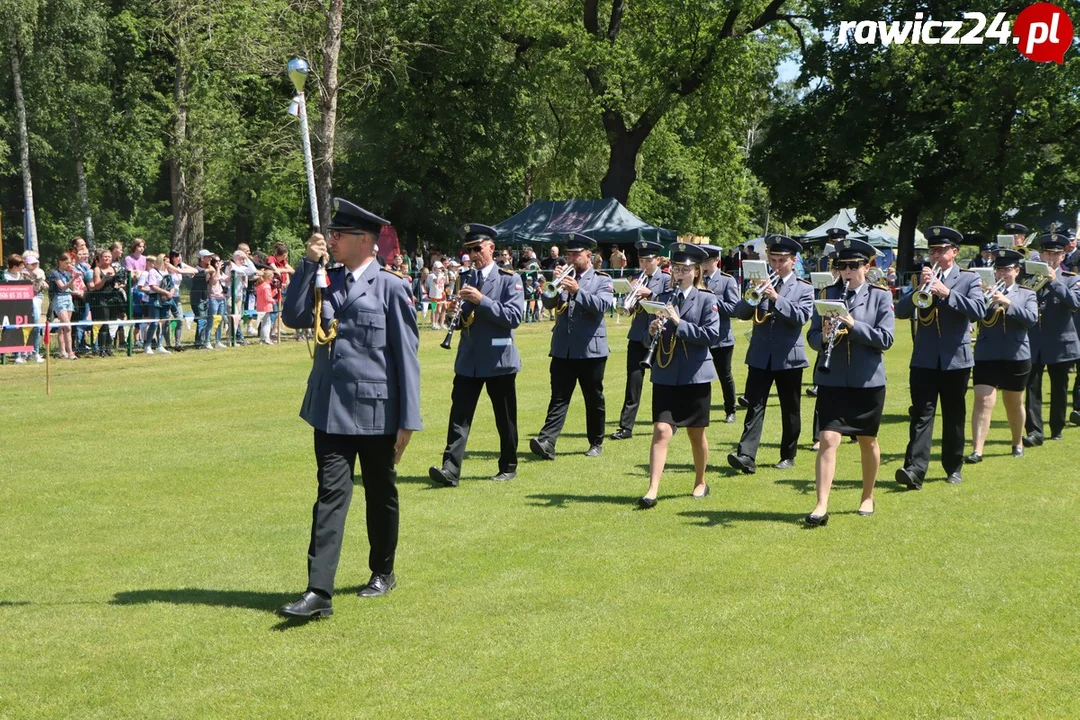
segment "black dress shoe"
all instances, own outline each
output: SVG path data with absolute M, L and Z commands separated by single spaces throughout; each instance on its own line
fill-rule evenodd
M 976 464 L 982 462 L 983 456 L 979 453 L 973 452 L 964 458 L 964 462 L 967 464 Z
M 373 573 L 367 584 L 361 588 L 358 594 L 360 598 L 374 598 L 383 596 L 387 594 L 396 587 L 396 580 L 393 574 L 385 574 Z
M 617 440 L 630 439 L 632 436 L 632 431 L 624 428 L 619 428 L 618 430 L 610 435 L 610 439 Z
M 1069 419 L 1073 424 L 1080 425 L 1080 410 L 1073 410 L 1070 414 Z
M 433 466 L 429 468 L 429 476 L 432 481 L 438 484 L 448 487 L 457 487 L 459 484 L 459 478 L 455 477 L 454 475 L 444 468 L 440 468 Z
M 1023 446 L 1027 448 L 1041 446 L 1043 443 L 1043 437 L 1032 434 L 1023 436 L 1022 441 Z
M 756 465 L 754 459 L 748 456 L 732 453 L 727 456 L 729 465 L 734 468 L 740 470 L 745 474 L 752 474 L 756 473 Z
M 492 480 L 497 482 L 508 481 L 516 478 L 516 471 L 501 471 L 496 475 L 492 477 Z
M 554 448 L 548 443 L 537 438 L 530 439 L 530 449 L 534 455 L 546 460 L 555 460 Z
M 658 501 L 656 498 L 640 497 L 637 502 L 639 508 L 644 509 L 649 509 L 653 508 L 657 505 Z
M 960 470 L 956 470 L 949 474 L 946 479 L 946 482 L 950 484 L 959 484 L 963 482 L 962 476 Z
M 700 495 L 691 495 L 692 498 L 696 500 L 701 500 L 709 496 L 710 492 L 710 487 L 706 483 L 704 492 Z
M 1011 453 L 1012 457 L 1024 457 L 1024 449 L 1022 445 L 1018 446 L 1012 448 L 1012 452 Z
M 1052 441 L 1059 441 L 1063 439 L 1063 435 L 1059 432 L 1052 435 L 1049 439 Z
M 922 486 L 922 479 L 918 477 L 916 473 L 905 467 L 896 469 L 895 477 L 896 481 L 904 485 L 909 489 L 916 490 L 921 490 Z
M 807 396 L 812 397 L 818 397 L 818 390 L 817 386 L 808 386 L 805 392 Z
M 737 402 L 740 407 L 747 408 L 749 407 L 749 403 L 745 396 L 741 395 L 737 397 Z
M 783 459 L 774 466 L 775 469 L 785 470 L 794 467 L 795 464 L 793 459 L 787 458 L 789 459 Z
M 813 527 L 823 527 L 827 525 L 829 517 L 827 513 L 820 516 L 812 514 L 806 516 L 805 521 L 806 525 Z
M 598 444 L 590 445 L 590 448 L 583 454 L 587 457 L 599 457 L 602 453 L 602 445 Z
M 277 614 L 284 617 L 307 618 L 325 617 L 333 614 L 332 601 L 312 591 L 307 591 L 296 601 L 278 608 Z
M 724 419 L 724 423 L 729 424 L 736 422 L 736 415 L 733 413 L 728 413 Z

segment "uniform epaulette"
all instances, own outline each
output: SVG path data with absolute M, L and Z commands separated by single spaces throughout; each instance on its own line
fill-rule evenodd
M 723 277 L 724 276 L 735 279 L 733 278 L 735 277 L 723 271 L 720 271 L 720 273 Z
M 507 275 L 515 275 L 517 274 L 514 270 L 503 267 L 499 267 L 498 269 L 500 273 Z
M 961 268 L 961 272 L 966 272 L 976 274 L 978 274 L 976 269 L 972 268 Z
M 408 276 L 402 273 L 396 271 L 386 266 L 384 266 L 380 269 L 404 280 L 408 280 Z
M 700 288 L 696 288 L 701 292 L 702 292 L 710 294 L 716 294 L 713 291 L 708 288 L 702 287 L 698 287 Z
M 871 284 L 868 283 L 869 287 L 875 289 L 888 292 L 891 294 L 891 288 L 879 285 Z
M 803 278 L 798 278 L 799 281 L 808 285 L 812 286 L 812 282 L 810 280 Z
M 345 267 L 342 263 L 339 262 L 328 265 L 326 269 L 329 271 L 334 271 L 342 269 Z
M 595 270 L 596 274 L 607 277 L 612 277 L 607 273 L 599 270 Z
M 1059 274 L 1063 276 L 1074 276 L 1078 273 L 1061 270 L 1060 270 Z

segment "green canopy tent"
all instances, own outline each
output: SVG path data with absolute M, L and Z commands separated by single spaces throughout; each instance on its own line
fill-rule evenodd
M 501 243 L 516 244 L 531 243 L 537 244 L 558 243 L 566 233 L 575 232 L 587 234 L 601 244 L 631 244 L 639 240 L 648 240 L 662 243 L 666 246 L 675 241 L 677 237 L 675 231 L 650 225 L 633 214 L 614 198 L 598 200 L 572 200 L 560 201 L 538 200 L 513 216 L 495 225 L 498 234 L 497 241 Z

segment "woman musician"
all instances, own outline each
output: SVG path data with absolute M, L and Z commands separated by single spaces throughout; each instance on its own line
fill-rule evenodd
M 709 495 L 709 488 L 704 479 L 709 451 L 704 429 L 709 425 L 712 384 L 718 377 L 711 359 L 710 349 L 719 339 L 719 312 L 716 297 L 703 287 L 700 263 L 707 257 L 706 251 L 695 245 L 679 243 L 672 246 L 671 264 L 673 288 L 658 295 L 657 301 L 668 305 L 668 312 L 653 319 L 649 327 L 649 335 L 643 342 L 651 345 L 655 337 L 651 374 L 654 433 L 650 453 L 650 482 L 646 494 L 637 501 L 640 508 L 647 509 L 656 506 L 660 481 L 666 462 L 669 442 L 676 427 L 685 427 L 691 444 L 695 468 L 695 479 L 692 497 L 700 499 Z
M 880 463 L 880 454 L 877 439 L 886 393 L 886 379 L 883 353 L 893 345 L 895 321 L 890 291 L 866 282 L 869 262 L 876 252 L 867 242 L 845 238 L 836 245 L 836 263 L 842 282 L 827 288 L 825 300 L 841 300 L 845 306 L 846 314 L 824 319 L 815 307 L 807 337 L 808 343 L 822 355 L 813 375 L 818 391 L 816 409 L 820 426 L 820 447 L 816 462 L 817 501 L 813 512 L 804 519 L 809 526 L 825 526 L 828 521 L 828 500 L 835 473 L 837 449 L 844 435 L 856 435 L 860 447 L 863 485 L 858 515 L 868 516 L 874 513 L 873 491 Z
M 1022 442 L 1025 416 L 1024 395 L 1031 366 L 1031 349 L 1027 331 L 1039 321 L 1036 293 L 1017 284 L 1023 253 L 1002 248 L 993 252 L 996 284 L 989 295 L 987 312 L 979 324 L 979 334 L 975 346 L 973 380 L 975 395 L 971 425 L 973 452 L 965 458 L 965 463 L 972 464 L 981 462 L 998 390 L 1002 391 L 1011 433 L 1012 456 L 1019 457 L 1024 455 Z

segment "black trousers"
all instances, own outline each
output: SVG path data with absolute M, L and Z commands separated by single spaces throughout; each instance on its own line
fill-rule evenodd
M 605 400 L 603 392 L 603 380 L 607 358 L 571 359 L 552 358 L 550 363 L 551 397 L 544 425 L 537 438 L 554 446 L 564 425 L 568 408 L 574 392 L 575 385 L 580 385 L 585 403 L 587 433 L 590 445 L 599 445 L 603 442 L 606 418 Z
M 451 399 L 452 403 L 448 426 L 446 447 L 443 456 L 443 467 L 456 477 L 460 477 L 462 463 L 476 408 L 481 391 L 485 385 L 491 402 L 500 442 L 499 472 L 512 472 L 516 470 L 518 438 L 516 388 L 516 372 L 504 375 L 482 378 L 455 375 Z
M 714 367 L 719 377 L 723 397 L 725 414 L 733 414 L 736 410 L 735 386 L 731 367 L 734 345 L 726 347 L 718 347 L 710 349 Z
M 309 588 L 332 596 L 347 514 L 352 496 L 355 461 L 359 457 L 365 493 L 367 531 L 370 548 L 369 567 L 373 573 L 388 574 L 393 572 L 398 535 L 399 507 L 394 466 L 394 445 L 397 435 L 361 436 L 328 434 L 316 429 L 314 433 L 315 455 L 318 468 L 318 496 L 312 511 L 312 525 L 308 556 Z
M 1076 373 L 1074 377 L 1072 392 L 1072 409 L 1075 411 L 1080 411 L 1080 361 L 1076 361 L 1075 365 Z
M 1050 379 L 1050 436 L 1061 434 L 1066 422 L 1068 387 L 1068 371 L 1072 361 L 1054 364 L 1033 364 L 1028 380 L 1026 396 L 1026 413 L 1025 430 L 1027 434 L 1041 439 L 1045 437 L 1043 419 L 1042 383 L 1044 368 Z
M 748 407 L 741 438 L 738 444 L 737 453 L 755 459 L 761 438 L 766 405 L 772 386 L 775 381 L 782 414 L 782 437 L 780 449 L 780 459 L 795 459 L 801 427 L 801 400 L 803 368 L 773 371 L 749 367 L 746 385 L 746 396 Z
M 971 369 L 943 370 L 919 368 L 909 368 L 909 379 L 911 402 L 909 409 L 909 442 L 906 449 L 904 466 L 915 473 L 920 479 L 924 479 L 929 467 L 936 409 L 940 398 L 942 422 L 941 447 L 941 464 L 947 475 L 962 469 L 965 442 L 966 396 Z
M 644 369 L 640 367 L 640 362 L 644 360 L 649 350 L 640 342 L 628 341 L 627 351 L 626 372 L 627 377 L 624 397 L 624 401 L 620 415 L 619 428 L 633 431 L 639 409 L 645 373 Z

